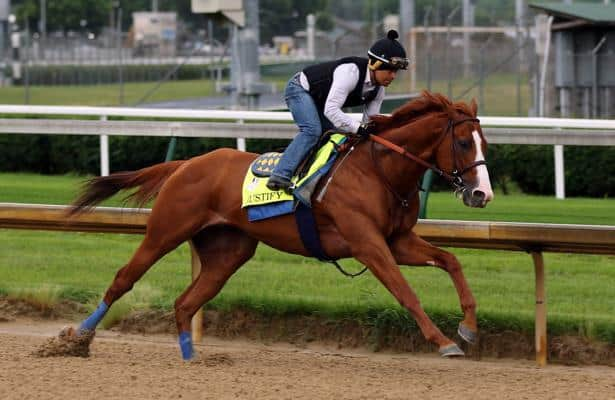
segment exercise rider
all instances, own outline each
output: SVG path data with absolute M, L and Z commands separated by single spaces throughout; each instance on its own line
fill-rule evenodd
M 367 53 L 368 57 L 349 57 L 310 66 L 294 75 L 288 83 L 285 92 L 285 101 L 299 129 L 298 133 L 286 149 L 267 182 L 267 188 L 274 190 L 292 191 L 291 178 L 300 164 L 318 141 L 322 132 L 333 129 L 339 132 L 366 135 L 370 134 L 369 117 L 379 113 L 384 96 L 384 90 L 396 77 L 398 70 L 407 68 L 409 63 L 403 46 L 397 41 L 398 33 L 394 30 L 390 30 L 386 37 L 375 42 Z M 363 122 L 356 121 L 342 111 L 342 107 L 350 107 L 364 105 Z

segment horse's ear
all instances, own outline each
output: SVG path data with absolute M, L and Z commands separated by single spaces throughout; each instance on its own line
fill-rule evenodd
M 476 101 L 474 97 L 471 101 L 470 105 L 472 113 L 473 113 L 473 117 L 477 117 L 477 112 L 478 106 Z

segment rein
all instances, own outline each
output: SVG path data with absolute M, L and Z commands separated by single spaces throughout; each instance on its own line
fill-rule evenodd
M 457 165 L 457 150 L 454 138 L 454 130 L 456 126 L 466 122 L 481 122 L 476 118 L 468 118 L 457 121 L 449 119 L 447 127 L 444 133 L 440 138 L 436 147 L 441 143 L 449 132 L 453 137 L 451 141 L 451 150 L 455 169 L 450 173 L 445 172 L 432 163 L 427 162 L 415 155 L 409 152 L 402 147 L 388 140 L 376 135 L 370 134 L 369 139 L 384 146 L 389 149 L 433 171 L 441 177 L 448 181 L 454 188 L 456 192 L 464 190 L 466 185 L 463 179 L 463 175 L 472 169 L 480 165 L 487 165 L 485 160 L 476 161 L 464 168 L 460 171 Z M 373 145 L 372 147 L 372 157 L 376 166 L 377 171 L 387 187 L 401 203 L 403 207 L 408 207 L 408 201 L 394 191 L 390 184 L 383 174 L 378 163 L 376 163 L 373 153 Z

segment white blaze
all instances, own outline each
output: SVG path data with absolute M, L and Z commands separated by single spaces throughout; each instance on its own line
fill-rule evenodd
M 486 165 L 480 165 L 476 167 L 478 180 L 478 186 L 473 191 L 479 190 L 485 194 L 485 203 L 493 199 L 493 193 L 488 172 Z M 485 161 L 484 156 L 482 150 L 482 140 L 480 135 L 475 129 L 472 133 L 475 143 L 476 152 L 476 156 L 475 161 Z

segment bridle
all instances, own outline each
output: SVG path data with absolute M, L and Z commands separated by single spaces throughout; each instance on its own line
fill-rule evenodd
M 479 123 L 479 119 L 475 118 L 466 118 L 455 121 L 449 118 L 446 129 L 434 147 L 436 149 L 450 132 L 451 138 L 451 150 L 454 170 L 449 173 L 442 170 L 434 164 L 427 162 L 403 148 L 379 136 L 369 134 L 369 138 L 372 142 L 372 158 L 375 164 L 377 172 L 383 180 L 386 186 L 401 203 L 403 207 L 409 207 L 409 200 L 398 194 L 384 175 L 374 156 L 374 142 L 378 143 L 431 170 L 449 182 L 453 187 L 456 194 L 462 193 L 468 188 L 462 176 L 469 171 L 481 165 L 487 165 L 486 160 L 479 160 L 474 162 L 460 170 L 458 164 L 458 147 L 454 138 L 454 132 L 456 127 L 461 124 L 468 122 Z M 412 191 L 411 195 L 416 193 Z

